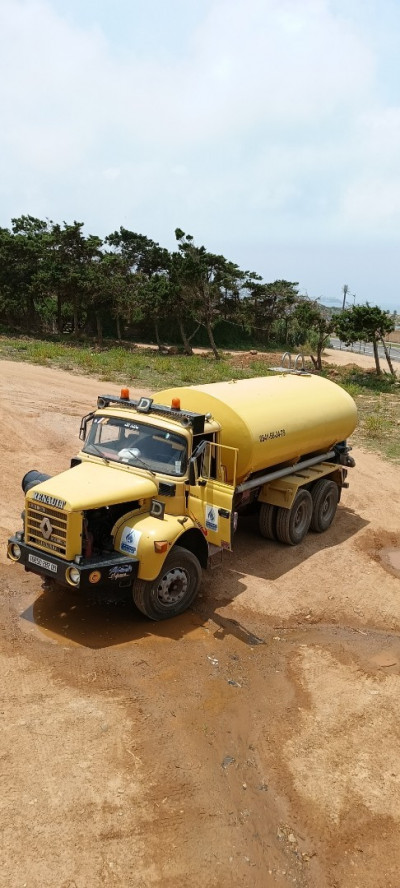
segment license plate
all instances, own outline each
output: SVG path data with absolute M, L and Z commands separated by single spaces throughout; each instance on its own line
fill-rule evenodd
M 59 567 L 51 562 L 34 555 L 30 554 L 28 556 L 28 562 L 35 565 L 48 570 L 56 574 Z

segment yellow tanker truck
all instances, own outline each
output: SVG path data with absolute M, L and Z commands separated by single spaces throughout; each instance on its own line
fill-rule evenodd
M 339 386 L 321 377 L 301 372 L 253 379 L 170 389 L 148 398 L 130 399 L 129 389 L 122 389 L 120 397 L 105 395 L 98 397 L 97 408 L 82 419 L 80 431 L 83 447 L 67 471 L 52 477 L 31 470 L 22 481 L 25 496 L 24 527 L 8 540 L 8 557 L 31 571 L 84 594 L 93 589 L 131 593 L 139 611 L 157 621 L 182 613 L 193 603 L 200 584 L 202 569 L 218 561 L 224 550 L 231 550 L 239 514 L 251 507 L 258 509 L 260 535 L 290 545 L 298 545 L 310 529 L 318 533 L 327 530 L 333 519 L 349 467 L 354 465 L 346 441 L 356 426 L 356 407 L 350 396 Z

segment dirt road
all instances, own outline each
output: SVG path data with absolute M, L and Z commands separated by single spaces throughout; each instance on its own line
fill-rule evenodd
M 0 822 L 3 836 L 0 887 L 13 888 L 98 888 L 104 886 L 183 888 L 270 888 L 398 888 L 400 881 L 400 729 L 397 709 L 400 692 L 400 572 L 390 551 L 399 545 L 400 507 L 400 470 L 367 453 L 355 452 L 357 463 L 334 525 L 325 536 L 310 535 L 299 549 L 266 542 L 255 533 L 254 518 L 244 519 L 237 533 L 235 551 L 218 570 L 204 576 L 202 592 L 193 611 L 166 624 L 152 624 L 137 614 L 130 602 L 97 604 L 68 594 L 44 591 L 40 579 L 5 561 L 6 534 L 18 528 L 23 501 L 19 480 L 30 467 L 54 473 L 67 466 L 78 445 L 79 418 L 91 409 L 99 391 L 116 392 L 115 386 L 41 367 L 0 361 L 2 446 L 1 450 L 0 603 L 2 702 Z
M 374 358 L 367 355 L 349 351 L 329 348 L 324 350 L 323 359 L 328 362 L 339 366 L 343 366 L 351 364 L 355 364 L 364 369 L 375 369 L 375 363 Z M 381 369 L 385 372 L 390 372 L 385 359 L 381 359 Z M 394 370 L 398 375 L 400 371 L 398 364 L 394 363 Z

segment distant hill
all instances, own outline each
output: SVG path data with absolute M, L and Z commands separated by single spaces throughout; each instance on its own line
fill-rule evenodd
M 336 308 L 340 310 L 342 307 L 343 301 L 341 298 L 337 297 L 322 297 L 321 301 L 321 305 L 322 305 L 328 308 Z

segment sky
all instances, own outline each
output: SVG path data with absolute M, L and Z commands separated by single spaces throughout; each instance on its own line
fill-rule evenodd
M 350 303 L 367 301 L 400 312 L 399 259 L 400 211 L 400 0 L 0 0 L 0 226 L 10 227 L 12 217 L 27 214 L 60 222 L 83 221 L 86 233 L 104 236 L 122 226 L 146 235 L 172 250 L 177 226 L 194 236 L 195 241 L 269 280 L 284 279 L 299 282 L 300 290 L 313 298 L 341 301 L 342 285 L 348 284 Z

